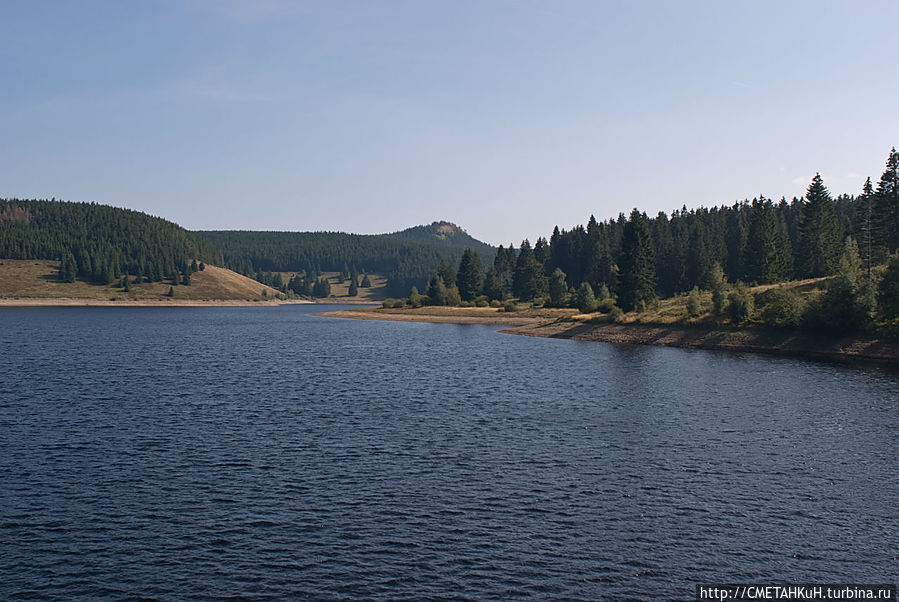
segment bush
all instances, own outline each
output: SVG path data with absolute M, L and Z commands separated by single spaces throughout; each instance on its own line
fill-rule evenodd
M 759 305 L 762 306 L 761 317 L 763 323 L 769 326 L 783 328 L 794 328 L 801 324 L 806 308 L 806 303 L 795 290 L 781 286 L 774 289 L 770 289 L 759 296 Z
M 493 308 L 499 308 L 503 307 L 503 303 L 499 300 L 498 299 L 494 299 L 489 302 L 489 306 Z
M 743 284 L 739 282 L 737 286 L 728 296 L 730 318 L 734 324 L 738 324 L 751 320 L 754 309 L 754 297 Z
M 613 308 L 617 307 L 615 299 L 608 297 L 601 300 L 596 306 L 596 310 L 603 313 L 610 313 Z
M 691 317 L 699 316 L 702 312 L 702 308 L 700 294 L 698 287 L 694 287 L 690 292 L 688 296 L 686 306 L 688 313 Z
M 576 305 L 580 312 L 585 314 L 594 312 L 597 304 L 595 296 L 591 286 L 586 282 L 582 282 L 576 294 Z
M 491 304 L 485 299 L 487 298 L 479 298 L 474 301 L 476 307 L 487 307 Z
M 515 302 L 509 301 L 504 304 L 503 308 L 505 312 L 513 312 L 517 311 L 517 305 Z
M 382 308 L 403 308 L 405 305 L 405 300 L 401 299 L 387 298 L 382 303 Z
M 622 321 L 624 317 L 624 313 L 622 309 L 616 305 L 613 305 L 610 310 L 609 317 L 612 322 L 618 323 Z

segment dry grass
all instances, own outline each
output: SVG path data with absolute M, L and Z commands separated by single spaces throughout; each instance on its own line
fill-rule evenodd
M 0 299 L 12 300 L 33 299 L 78 299 L 102 301 L 214 301 L 218 300 L 241 301 L 269 300 L 275 298 L 278 291 L 229 270 L 207 265 L 205 270 L 192 274 L 190 286 L 174 286 L 174 298 L 167 297 L 171 282 L 132 284 L 129 292 L 125 292 L 117 283 L 101 285 L 82 282 L 68 283 L 60 282 L 57 277 L 58 263 L 51 261 L 25 260 L 0 260 Z

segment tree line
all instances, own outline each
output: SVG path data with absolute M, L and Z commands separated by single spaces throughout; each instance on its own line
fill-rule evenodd
M 60 261 L 59 277 L 70 283 L 77 278 L 85 281 L 108 284 L 127 275 L 133 276 L 135 281 L 161 281 L 169 277 L 174 283 L 187 284 L 196 261 L 222 265 L 222 254 L 213 243 L 166 220 L 136 211 L 99 204 L 42 200 L 0 199 L 0 257 L 11 259 L 32 259 Z
M 772 284 L 795 279 L 815 278 L 843 273 L 847 261 L 854 266 L 856 260 L 870 286 L 873 268 L 886 262 L 899 246 L 899 153 L 893 148 L 887 160 L 886 168 L 875 186 L 869 177 L 858 194 L 832 197 L 819 173 L 811 181 L 804 197 L 776 201 L 762 196 L 730 205 L 688 210 L 685 206 L 668 214 L 661 212 L 653 218 L 635 208 L 630 214 L 600 222 L 591 216 L 586 226 L 580 225 L 566 231 L 556 226 L 549 239 L 539 237 L 533 246 L 525 239 L 518 248 L 500 246 L 487 268 L 472 250 L 464 252 L 456 271 L 444 263 L 434 272 L 424 296 L 415 291 L 419 303 L 493 302 L 515 297 L 522 301 L 541 300 L 549 304 L 576 304 L 586 296 L 603 299 L 613 298 L 622 311 L 642 310 L 657 300 L 697 289 L 712 290 L 724 283 Z M 860 296 L 872 294 L 853 284 Z
M 323 272 L 347 272 L 351 269 L 360 273 L 380 273 L 386 276 L 388 294 L 403 295 L 413 286 L 424 287 L 431 273 L 443 262 L 458 263 L 466 246 L 484 252 L 492 252 L 493 248 L 471 237 L 453 225 L 446 222 L 436 222 L 428 226 L 419 226 L 395 233 L 376 235 L 365 235 L 331 232 L 202 231 L 198 233 L 222 250 L 225 267 L 261 281 L 282 290 L 296 290 L 297 294 L 307 294 L 321 278 Z M 299 275 L 293 286 L 282 278 L 281 287 L 273 284 L 276 272 L 289 272 Z M 266 281 L 266 274 L 271 274 L 272 281 Z

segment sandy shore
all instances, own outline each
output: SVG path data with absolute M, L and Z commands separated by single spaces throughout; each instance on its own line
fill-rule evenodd
M 725 351 L 761 353 L 842 362 L 870 362 L 899 367 L 899 343 L 862 336 L 835 337 L 772 329 L 721 330 L 678 326 L 659 326 L 640 324 L 588 324 L 554 319 L 538 315 L 504 314 L 489 310 L 481 312 L 474 308 L 421 308 L 416 310 L 403 309 L 391 310 L 345 310 L 316 314 L 333 317 L 375 320 L 428 322 L 466 324 L 477 323 L 514 326 L 500 331 L 509 334 L 635 345 L 650 345 Z
M 306 304 L 312 302 L 303 300 L 278 301 L 280 300 L 264 301 L 228 300 L 184 300 L 172 299 L 156 300 L 152 299 L 142 300 L 112 300 L 65 298 L 6 298 L 0 300 L 0 307 L 55 307 L 60 306 L 73 307 L 204 307 L 233 306 L 237 307 L 256 306 L 269 306 L 289 304 Z

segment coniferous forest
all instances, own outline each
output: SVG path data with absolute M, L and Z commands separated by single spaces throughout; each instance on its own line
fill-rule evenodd
M 456 226 L 447 222 L 435 222 L 428 226 L 419 226 L 391 234 L 365 235 L 334 232 L 203 231 L 198 233 L 222 250 L 225 267 L 264 282 L 269 285 L 304 295 L 318 281 L 322 272 L 338 272 L 345 278 L 358 274 L 379 273 L 386 277 L 388 295 L 404 295 L 413 286 L 422 287 L 441 262 L 458 263 L 465 248 L 473 248 L 485 255 L 494 251 L 492 247 L 473 238 Z M 294 272 L 304 276 L 291 282 L 275 282 L 278 276 L 268 276 L 276 272 Z
M 136 211 L 97 204 L 39 200 L 0 199 L 0 258 L 53 260 L 60 262 L 60 279 L 73 283 L 76 278 L 91 282 L 108 283 L 126 274 L 155 282 L 168 278 L 183 279 L 191 270 L 189 262 L 200 261 L 215 264 L 222 264 L 221 252 L 209 241 L 171 222 Z
M 602 222 L 591 216 L 587 225 L 565 230 L 556 227 L 549 239 L 541 237 L 533 245 L 525 239 L 519 249 L 499 247 L 495 254 L 482 277 L 483 265 L 466 255 L 455 272 L 447 265 L 434 272 L 424 296 L 416 289 L 410 297 L 412 304 L 450 304 L 478 299 L 493 303 L 509 298 L 594 309 L 602 299 L 619 311 L 643 311 L 658 299 L 698 290 L 713 291 L 717 310 L 722 313 L 727 306 L 748 316 L 752 309 L 743 284 L 763 284 L 839 275 L 821 298 L 814 299 L 805 319 L 810 326 L 851 330 L 861 326 L 872 317 L 878 304 L 882 316 L 897 314 L 899 298 L 889 292 L 899 277 L 899 259 L 890 259 L 899 247 L 899 153 L 893 148 L 877 185 L 869 177 L 858 195 L 831 196 L 820 174 L 812 179 L 803 198 L 773 200 L 763 196 L 726 206 L 679 210 L 650 217 L 637 209 Z M 782 303 L 796 305 L 796 299 L 784 299 Z M 798 315 L 786 321 L 798 326 Z M 723 289 L 733 284 L 729 297 Z M 889 262 L 886 270 L 877 267 Z

